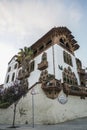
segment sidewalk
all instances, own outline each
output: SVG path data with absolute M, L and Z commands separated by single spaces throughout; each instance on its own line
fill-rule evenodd
M 27 125 L 19 125 L 15 128 L 11 128 L 11 125 L 5 125 L 7 124 L 3 125 L 0 125 L 0 130 L 87 130 L 87 118 L 83 118 L 79 119 L 76 119 L 72 121 L 68 121 L 63 123 L 55 124 L 57 125 L 34 125 L 34 129 L 31 124 L 30 126 L 29 124 Z
M 76 126 L 74 125 L 40 125 L 36 126 L 33 128 L 29 126 L 22 126 L 15 128 L 9 128 L 8 124 L 7 126 L 5 125 L 6 126 L 1 126 L 0 124 L 0 130 L 87 130 L 87 125 L 86 127 L 79 125 L 81 126 L 77 125 Z

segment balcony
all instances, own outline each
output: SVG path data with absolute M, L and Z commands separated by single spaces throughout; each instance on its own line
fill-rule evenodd
M 30 76 L 30 73 L 28 72 L 24 72 L 24 74 L 22 70 L 23 69 L 19 70 L 18 76 L 18 80 L 21 80 Z
M 43 70 L 47 68 L 48 66 L 48 62 L 46 61 L 42 61 L 42 62 L 38 64 L 38 68 L 39 70 Z
M 57 98 L 60 91 L 62 90 L 61 83 L 60 81 L 53 79 L 54 80 L 50 80 L 50 81 L 46 83 L 42 83 L 42 86 L 41 86 L 47 97 L 53 99 Z
M 78 71 L 77 69 L 78 73 L 83 74 L 85 74 L 85 69 L 78 69 Z

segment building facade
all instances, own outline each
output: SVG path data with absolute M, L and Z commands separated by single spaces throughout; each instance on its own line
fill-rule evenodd
M 28 88 L 31 88 L 36 82 L 40 82 L 42 83 L 42 88 L 44 88 L 43 86 L 52 87 L 50 84 L 59 84 L 62 90 L 62 88 L 69 89 L 69 93 L 73 94 L 72 93 L 74 92 L 70 92 L 72 89 L 77 88 L 78 90 L 83 88 L 86 87 L 85 80 L 85 71 L 86 70 L 82 69 L 82 64 L 80 60 L 75 56 L 75 52 L 79 47 L 76 40 L 75 41 L 74 37 L 69 29 L 65 27 L 56 27 L 54 28 L 53 28 L 41 38 L 30 47 L 33 51 L 33 55 L 31 60 L 29 63 L 30 73 L 27 75 L 26 76 L 28 80 L 29 84 Z M 23 75 L 21 72 L 21 67 L 22 66 L 18 67 L 18 64 L 15 59 L 16 57 L 14 56 L 8 64 L 8 68 L 5 80 L 4 87 L 8 87 L 10 85 L 17 79 L 21 80 Z M 55 87 L 52 88 L 55 88 L 55 92 L 56 94 L 56 89 L 59 89 Z M 45 91 L 49 91 L 49 88 L 48 90 L 43 90 Z M 57 95 L 53 97 L 50 98 L 53 98 L 57 96 Z M 68 88 L 63 86 L 68 86 Z M 55 81 L 52 80 L 55 79 Z M 64 91 L 66 92 L 68 90 Z M 52 92 L 53 90 L 50 91 Z M 77 94 L 78 96 L 78 91 Z M 79 95 L 81 95 L 80 93 Z M 54 83 L 55 82 L 57 83 Z
M 5 79 L 4 84 L 5 89 L 6 88 L 11 86 L 17 77 L 18 67 L 18 63 L 16 61 L 16 56 L 15 56 L 9 61 L 7 70 Z

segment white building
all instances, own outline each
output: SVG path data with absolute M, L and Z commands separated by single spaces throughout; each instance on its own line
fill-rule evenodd
M 58 28 L 53 28 L 46 34 L 40 39 L 31 46 L 31 49 L 34 50 L 33 59 L 31 60 L 32 64 L 32 70 L 29 77 L 28 76 L 29 83 L 29 87 L 30 87 L 34 84 L 39 81 L 40 76 L 41 72 L 47 70 L 47 73 L 55 76 L 56 79 L 61 80 L 62 83 L 65 82 L 72 85 L 83 85 L 84 78 L 84 74 L 85 72 L 82 68 L 81 62 L 80 60 L 76 58 L 74 53 L 79 47 L 76 40 L 75 41 L 74 37 L 70 31 L 65 27 L 56 27 Z M 6 76 L 4 85 L 5 87 L 10 85 L 17 77 L 18 67 L 17 63 L 15 60 L 15 55 L 8 64 L 8 68 Z M 46 55 L 46 62 L 42 62 L 44 61 L 44 55 Z M 70 72 L 70 73 L 68 72 L 69 70 Z
M 87 116 L 87 110 L 86 108 L 87 104 L 87 100 L 80 100 L 83 99 L 87 99 L 87 92 L 85 82 L 85 71 L 86 70 L 82 69 L 82 64 L 80 60 L 75 56 L 75 52 L 79 47 L 79 46 L 74 38 L 74 37 L 69 29 L 65 27 L 57 27 L 53 28 L 41 38 L 30 47 L 33 51 L 33 57 L 30 62 L 29 64 L 30 68 L 30 73 L 26 76 L 30 85 L 28 87 L 30 91 L 29 90 L 25 97 L 20 99 L 20 100 L 17 106 L 16 123 L 20 123 L 24 124 L 25 122 L 32 123 L 32 119 L 34 118 L 35 120 L 35 124 L 39 123 L 42 124 L 53 124 L 76 118 L 81 117 Z M 22 79 L 21 70 L 21 68 L 15 60 L 15 55 L 8 64 L 8 67 L 4 84 L 4 87 L 12 86 L 11 85 L 17 78 L 20 80 Z M 12 115 L 13 110 L 11 105 L 8 109 L 4 110 L 0 110 L 0 123 L 11 123 L 13 114 Z M 32 117 L 32 97 L 35 96 L 34 101 L 35 110 L 35 114 L 33 118 Z M 32 95 L 31 87 L 35 89 L 36 95 Z M 59 104 L 65 102 L 66 104 L 65 105 Z M 63 100 L 63 102 L 61 102 L 61 97 Z M 10 119 L 9 117 L 10 114 Z
M 8 67 L 5 79 L 4 86 L 4 87 L 8 87 L 11 86 L 17 77 L 18 68 L 18 64 L 15 59 L 16 59 L 16 56 L 15 56 L 9 61 L 8 66 Z

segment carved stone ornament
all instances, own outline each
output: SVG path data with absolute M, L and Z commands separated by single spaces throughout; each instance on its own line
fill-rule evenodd
M 48 67 L 47 54 L 45 51 L 42 55 L 42 57 L 41 61 L 38 65 L 38 69 L 41 70 L 43 70 L 47 68 Z
M 59 93 L 61 90 L 61 81 L 60 80 L 56 80 L 54 75 L 48 74 L 48 71 L 46 70 L 44 71 L 42 71 L 40 77 L 39 81 L 42 82 L 42 86 L 41 86 L 47 97 L 53 99 L 57 98 Z
M 67 96 L 65 95 L 63 91 L 59 93 L 62 93 L 60 94 L 59 94 L 58 99 L 59 103 L 64 104 L 66 104 L 68 100 Z

